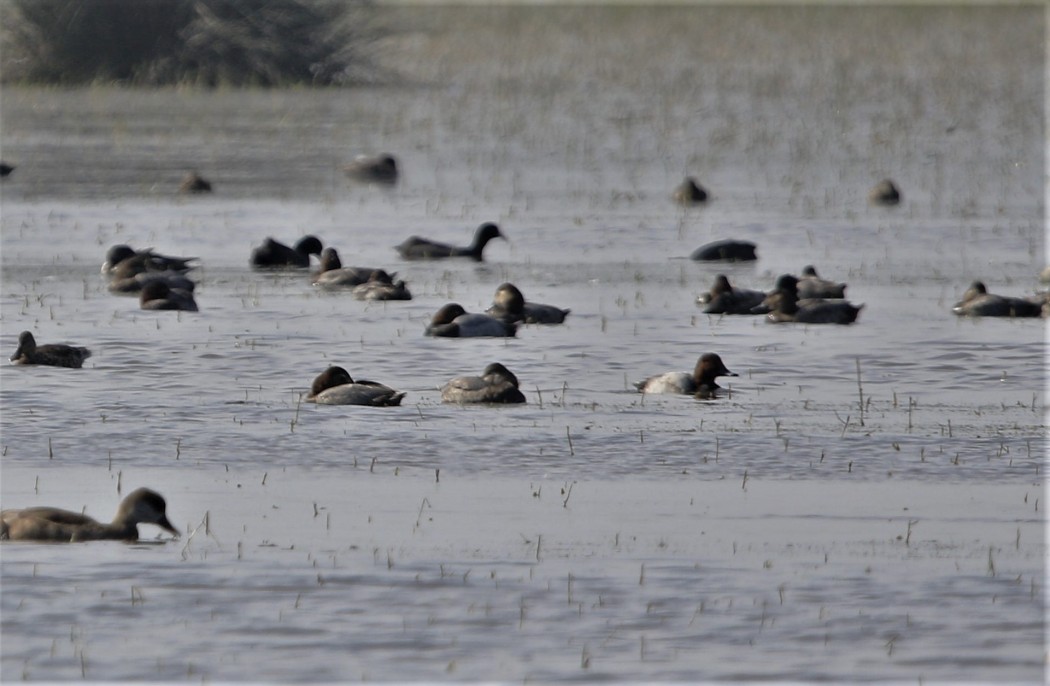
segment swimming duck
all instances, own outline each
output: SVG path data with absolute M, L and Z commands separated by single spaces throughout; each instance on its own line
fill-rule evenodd
M 767 319 L 772 322 L 793 322 L 815 324 L 850 324 L 856 321 L 858 315 L 864 305 L 855 306 L 844 300 L 828 300 L 816 298 L 800 300 L 798 292 L 798 278 L 786 273 L 777 279 L 775 290 L 770 293 L 762 304 L 753 310 L 757 313 L 766 313 Z
M 712 353 L 704 353 L 698 360 L 692 373 L 684 372 L 668 372 L 650 377 L 635 385 L 644 394 L 662 393 L 693 394 L 702 399 L 714 398 L 719 387 L 716 382 L 717 376 L 739 376 L 726 368 L 719 355 Z
M 395 158 L 389 154 L 382 154 L 377 156 L 359 155 L 351 162 L 343 167 L 344 173 L 352 180 L 363 183 L 376 183 L 390 185 L 395 185 L 399 178 L 398 165 Z
M 71 346 L 66 344 L 47 344 L 38 346 L 32 333 L 24 330 L 19 336 L 18 346 L 15 352 L 9 359 L 16 364 L 29 365 L 42 365 L 72 368 L 81 368 L 83 363 L 92 353 L 87 348 Z
M 351 288 L 369 281 L 377 271 L 376 269 L 359 267 L 347 267 L 343 266 L 337 251 L 332 247 L 326 247 L 321 251 L 320 260 L 320 268 L 313 278 L 313 283 L 318 286 L 331 289 L 340 288 Z
M 798 295 L 800 299 L 823 298 L 839 299 L 844 298 L 847 285 L 820 278 L 815 268 L 811 264 L 802 269 L 802 275 L 797 284 Z
M 451 303 L 442 307 L 434 314 L 430 323 L 426 330 L 426 335 L 442 337 L 511 337 L 516 335 L 516 324 L 487 314 L 475 313 L 467 313 L 458 303 Z
M 442 388 L 442 401 L 448 403 L 525 403 L 526 399 L 519 389 L 518 378 L 499 362 L 487 365 L 481 376 L 462 376 L 451 379 Z
M 1043 316 L 1043 299 L 1038 296 L 1027 298 L 1004 296 L 988 293 L 985 284 L 980 281 L 975 281 L 965 293 L 962 300 L 953 306 L 952 310 L 956 315 L 976 317 L 980 316 L 999 317 L 1038 317 Z
M 702 203 L 707 201 L 708 195 L 707 191 L 696 182 L 694 178 L 690 176 L 685 179 L 673 192 L 672 196 L 675 201 L 682 205 L 692 205 Z
M 727 239 L 706 244 L 696 249 L 690 256 L 692 260 L 701 261 L 752 261 L 757 260 L 756 245 L 750 242 Z
M 884 179 L 875 185 L 871 190 L 868 197 L 871 204 L 886 206 L 894 206 L 899 204 L 901 200 L 901 195 L 899 190 L 895 183 L 890 179 Z
M 497 287 L 492 306 L 485 312 L 491 315 L 509 322 L 523 322 L 527 324 L 558 324 L 563 323 L 570 310 L 550 305 L 528 302 L 518 288 L 510 283 L 504 283 Z
M 394 281 L 391 276 L 382 270 L 377 270 L 368 281 L 353 288 L 352 295 L 359 300 L 383 301 L 392 300 L 411 300 L 412 296 L 406 285 L 405 281 L 401 280 Z
M 144 283 L 139 293 L 140 309 L 145 310 L 175 310 L 196 312 L 198 309 L 192 291 L 179 288 L 173 288 L 166 279 L 150 279 Z
M 483 261 L 483 250 L 489 241 L 495 238 L 506 238 L 495 223 L 484 223 L 476 229 L 472 245 L 465 247 L 458 247 L 415 236 L 411 236 L 395 248 L 403 258 L 408 260 L 431 259 L 454 257 L 468 257 L 478 261 Z
M 313 235 L 307 235 L 301 238 L 292 249 L 268 236 L 263 244 L 253 249 L 250 259 L 251 266 L 257 268 L 271 268 L 275 269 L 290 268 L 307 268 L 310 264 L 310 255 L 320 255 L 322 251 L 322 242 Z
M 115 278 L 128 278 L 140 274 L 150 272 L 173 272 L 184 274 L 195 268 L 191 263 L 199 258 L 193 257 L 173 257 L 163 255 L 153 252 L 152 248 L 137 251 L 125 244 L 113 245 L 107 252 L 106 257 L 101 269 L 102 273 Z
M 194 194 L 212 192 L 212 184 L 199 175 L 197 172 L 193 171 L 186 174 L 179 185 L 178 192 L 184 194 Z
M 716 278 L 711 290 L 698 296 L 698 303 L 704 305 L 703 312 L 709 314 L 751 315 L 756 313 L 751 310 L 759 304 L 768 296 L 765 292 L 755 290 L 736 288 L 730 285 L 727 276 L 720 274 Z
M 158 493 L 146 488 L 138 488 L 122 500 L 112 523 L 102 523 L 82 514 L 51 507 L 35 507 L 18 510 L 5 510 L 0 513 L 0 539 L 63 542 L 77 542 L 93 540 L 116 540 L 133 541 L 139 538 L 138 524 L 154 524 L 178 537 L 179 533 L 166 517 L 166 501 Z
M 108 287 L 109 292 L 118 295 L 139 295 L 146 283 L 155 280 L 164 280 L 171 289 L 180 289 L 192 293 L 195 288 L 195 283 L 185 275 L 175 272 L 144 272 L 125 278 L 115 278 L 110 281 Z
M 305 400 L 316 404 L 339 405 L 393 406 L 399 405 L 405 394 L 378 383 L 365 380 L 354 381 L 344 368 L 336 366 L 330 366 L 316 377 Z

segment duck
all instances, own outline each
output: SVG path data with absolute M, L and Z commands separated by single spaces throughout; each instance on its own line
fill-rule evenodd
M 382 270 L 376 270 L 368 281 L 353 288 L 352 294 L 356 299 L 370 301 L 405 300 L 412 300 L 412 295 L 403 279 L 394 281 L 391 275 Z
M 702 312 L 709 314 L 751 315 L 756 313 L 752 309 L 761 304 L 768 294 L 762 291 L 732 287 L 727 276 L 723 274 L 718 274 L 710 290 L 697 297 L 698 304 L 704 305 Z
M 179 193 L 186 194 L 193 194 L 208 193 L 212 191 L 212 184 L 201 176 L 195 171 L 191 171 L 184 176 L 178 188 Z
M 175 257 L 163 255 L 154 252 L 152 247 L 137 251 L 124 243 L 111 246 L 101 267 L 102 274 L 115 278 L 127 278 L 148 272 L 172 272 L 184 274 L 195 268 L 191 263 L 199 259 L 196 257 Z
M 30 331 L 23 331 L 19 336 L 17 349 L 10 359 L 13 363 L 23 365 L 40 365 L 73 368 L 81 368 L 85 360 L 92 355 L 90 349 L 64 344 L 47 344 L 38 346 L 33 335 Z
M 411 236 L 395 248 L 404 259 L 411 260 L 434 259 L 454 257 L 469 257 L 478 262 L 483 261 L 483 251 L 488 242 L 496 238 L 505 238 L 496 224 L 488 222 L 479 226 L 475 231 L 472 244 L 465 247 L 458 247 L 434 241 L 417 236 Z
M 698 248 L 691 254 L 690 259 L 697 261 L 757 261 L 756 246 L 753 242 L 728 239 L 708 243 Z
M 835 282 L 820 278 L 814 266 L 808 265 L 802 269 L 802 277 L 798 279 L 797 287 L 799 299 L 821 298 L 840 299 L 845 297 L 845 290 L 848 284 Z
M 518 378 L 501 363 L 491 363 L 485 367 L 481 376 L 461 376 L 450 379 L 441 389 L 442 402 L 463 404 L 480 403 L 502 404 L 525 403 L 526 399 L 519 389 Z
M 51 507 L 36 507 L 0 511 L 0 539 L 9 540 L 62 542 L 78 542 L 94 540 L 114 540 L 133 541 L 139 539 L 138 524 L 154 524 L 178 537 L 180 532 L 171 524 L 166 515 L 166 502 L 160 494 L 147 488 L 138 488 L 123 499 L 112 522 L 104 523 L 82 514 Z
M 381 154 L 376 156 L 360 155 L 343 167 L 343 171 L 351 180 L 363 183 L 375 183 L 389 185 L 395 185 L 399 179 L 399 171 L 396 159 L 391 154 Z
M 375 382 L 364 380 L 355 381 L 344 368 L 337 366 L 330 366 L 313 380 L 309 394 L 305 397 L 305 401 L 318 404 L 335 405 L 398 406 L 406 394 Z
M 386 272 L 372 268 L 356 267 L 344 267 L 337 251 L 334 247 L 325 247 L 320 253 L 320 267 L 313 277 L 313 283 L 317 286 L 330 289 L 343 288 L 352 288 L 367 282 L 375 275 L 377 271 L 386 274 Z
M 894 206 L 899 204 L 901 200 L 901 194 L 897 186 L 892 180 L 887 178 L 880 181 L 870 190 L 868 197 L 870 203 L 874 205 L 889 206 Z
M 273 269 L 294 268 L 308 268 L 310 264 L 310 255 L 321 255 L 323 247 L 321 241 L 313 235 L 306 235 L 297 241 L 294 247 L 290 247 L 269 237 L 259 246 L 253 249 L 250 258 L 250 265 L 255 268 L 269 268 Z
M 526 301 L 521 291 L 513 284 L 506 282 L 497 287 L 492 305 L 485 313 L 509 322 L 523 322 L 527 324 L 562 324 L 571 310 L 559 308 L 555 306 L 530 302 Z
M 1043 317 L 1044 303 L 1044 298 L 1040 296 L 1035 296 L 1027 298 L 1004 296 L 988 293 L 986 286 L 982 281 L 974 281 L 964 294 L 963 299 L 955 304 L 951 310 L 958 316 L 983 317 Z
M 118 295 L 139 295 L 142 289 L 148 282 L 156 280 L 165 281 L 170 289 L 180 289 L 192 293 L 196 285 L 188 276 L 175 272 L 144 272 L 129 277 L 111 279 L 107 287 L 110 293 Z
M 448 337 L 512 337 L 516 335 L 516 324 L 488 314 L 478 313 L 467 313 L 462 306 L 457 303 L 449 303 L 439 309 L 433 316 L 425 332 L 427 336 Z
M 10 175 L 14 171 L 15 167 L 7 163 L 0 161 L 0 177 L 6 177 Z
M 770 293 L 762 304 L 753 310 L 757 313 L 765 313 L 768 321 L 777 323 L 792 322 L 814 324 L 853 324 L 864 304 L 856 306 L 844 300 L 811 298 L 800 300 L 798 290 L 798 279 L 794 275 L 785 274 L 778 277 L 775 290 Z
M 689 176 L 679 185 L 673 190 L 672 197 L 676 203 L 683 205 L 692 205 L 704 203 L 708 200 L 708 192 L 701 186 L 696 181 L 693 177 Z
M 159 279 L 150 279 L 143 284 L 139 293 L 140 309 L 145 310 L 173 310 L 197 312 L 198 308 L 191 290 L 172 287 L 167 280 Z
M 720 388 L 715 381 L 718 376 L 739 376 L 727 368 L 718 354 L 709 352 L 700 356 L 692 372 L 668 372 L 652 376 L 639 383 L 635 384 L 641 393 L 646 394 L 670 393 L 677 394 L 692 394 L 703 399 L 710 399 L 716 397 L 716 392 Z

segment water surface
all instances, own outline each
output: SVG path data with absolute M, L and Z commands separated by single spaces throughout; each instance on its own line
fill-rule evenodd
M 4 507 L 53 503 L 108 519 L 122 493 L 147 484 L 166 494 L 175 523 L 193 533 L 167 545 L 3 546 L 2 678 L 181 680 L 480 680 L 965 679 L 1039 681 L 1045 669 L 1042 499 L 1047 364 L 1044 320 L 958 320 L 949 309 L 974 278 L 1000 293 L 1032 294 L 1045 261 L 1043 80 L 1045 15 L 1036 8 L 759 9 L 687 8 L 584 10 L 503 8 L 398 13 L 404 29 L 386 47 L 404 82 L 349 91 L 3 90 L 3 157 L 19 166 L 0 188 L 0 348 L 13 351 L 19 331 L 92 348 L 84 370 L 4 367 L 0 383 Z M 849 299 L 865 306 L 854 327 L 771 325 L 758 318 L 703 316 L 694 300 L 722 272 L 742 287 L 763 288 L 808 264 L 849 285 Z M 307 232 L 338 248 L 346 264 L 395 269 L 415 294 L 413 301 L 371 305 L 312 288 L 306 273 L 260 274 L 247 268 L 249 250 L 268 235 L 290 242 Z M 141 312 L 135 300 L 108 294 L 98 268 L 113 243 L 200 257 L 197 313 Z M 529 299 L 573 309 L 563 327 L 525 327 L 510 340 L 442 340 L 422 336 L 429 315 L 449 300 L 482 311 L 501 281 L 514 281 Z M 300 401 L 312 378 L 329 363 L 408 392 L 402 408 L 315 407 Z M 637 395 L 632 384 L 656 372 L 690 368 L 704 351 L 716 351 L 737 374 L 718 401 Z M 440 404 L 441 383 L 500 360 L 521 379 L 527 406 L 464 408 Z M 484 262 L 402 262 L 391 247 L 413 233 L 464 244 L 481 221 L 497 221 L 510 239 L 491 243 Z M 397 153 L 405 178 L 395 190 L 350 186 L 338 169 L 357 152 Z M 698 245 L 730 236 L 758 243 L 756 264 L 711 266 L 687 259 Z M 685 210 L 670 203 L 670 190 L 691 173 L 713 192 L 708 207 Z M 891 175 L 905 193 L 899 208 L 869 207 L 867 189 Z M 189 168 L 213 180 L 215 194 L 180 198 L 173 190 Z

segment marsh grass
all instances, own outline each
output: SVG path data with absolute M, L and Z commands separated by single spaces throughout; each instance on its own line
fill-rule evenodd
M 3 3 L 3 81 L 71 85 L 114 83 L 141 86 L 175 85 L 230 86 L 342 85 L 372 79 L 376 73 L 372 46 L 384 33 L 373 20 L 369 1 L 299 0 L 115 0 L 88 2 L 75 0 L 13 0 Z

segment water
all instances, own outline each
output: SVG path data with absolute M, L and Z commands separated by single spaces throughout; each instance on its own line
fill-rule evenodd
M 4 367 L 0 381 L 4 505 L 57 504 L 108 519 L 122 493 L 144 484 L 162 491 L 184 539 L 167 545 L 3 546 L 3 679 L 264 680 L 476 680 L 967 679 L 1039 681 L 1045 668 L 1042 468 L 1046 447 L 1044 321 L 959 321 L 949 308 L 976 277 L 998 293 L 1030 294 L 1045 263 L 1043 83 L 1045 16 L 1034 8 L 587 10 L 417 10 L 391 10 L 400 31 L 385 48 L 405 84 L 341 91 L 56 91 L 5 87 L 1 104 L 3 157 L 19 167 L 3 184 L 0 348 L 13 351 L 20 330 L 93 349 L 84 371 Z M 850 300 L 866 304 L 855 327 L 773 326 L 751 317 L 706 317 L 694 301 L 720 271 L 740 286 L 769 289 L 777 275 L 810 264 L 848 285 Z M 399 271 L 416 299 L 374 305 L 312 289 L 305 274 L 257 274 L 247 268 L 248 251 L 268 234 L 288 242 L 309 231 L 339 249 L 345 263 Z M 197 313 L 141 312 L 135 300 L 109 295 L 97 270 L 109 245 L 120 242 L 200 258 Z M 511 340 L 436 340 L 421 335 L 428 317 L 448 300 L 481 311 L 501 281 L 514 281 L 529 299 L 573 309 L 564 327 L 525 327 Z M 313 407 L 299 397 L 328 363 L 409 393 L 401 409 Z M 659 371 L 690 368 L 709 349 L 740 375 L 718 401 L 638 396 L 632 383 Z M 518 375 L 530 403 L 510 409 L 442 406 L 440 384 L 499 360 Z M 491 243 L 484 262 L 402 263 L 391 247 L 413 233 L 464 244 L 478 223 L 496 220 L 511 240 Z M 357 152 L 397 153 L 405 181 L 393 191 L 349 186 L 338 169 Z M 756 265 L 710 266 L 686 259 L 696 246 L 728 236 L 758 243 Z M 680 210 L 668 194 L 689 173 L 714 192 L 708 208 Z M 906 200 L 896 209 L 868 207 L 865 193 L 883 175 L 897 179 Z M 174 196 L 181 174 L 196 168 L 217 187 L 212 197 Z

